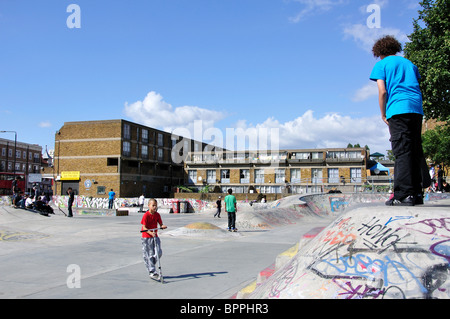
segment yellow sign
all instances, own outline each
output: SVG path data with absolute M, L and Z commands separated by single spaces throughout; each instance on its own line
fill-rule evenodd
M 62 171 L 60 180 L 80 180 L 80 172 L 78 171 Z

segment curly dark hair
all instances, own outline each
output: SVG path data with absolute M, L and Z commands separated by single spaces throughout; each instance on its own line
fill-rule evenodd
M 386 56 L 394 55 L 402 51 L 402 46 L 400 42 L 392 36 L 388 35 L 377 40 L 373 47 L 372 51 L 375 57 Z

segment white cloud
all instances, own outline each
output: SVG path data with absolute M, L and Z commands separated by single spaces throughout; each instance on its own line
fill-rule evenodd
M 385 35 L 392 35 L 401 42 L 404 43 L 408 41 L 407 35 L 398 29 L 392 28 L 369 28 L 367 25 L 359 24 L 350 25 L 344 26 L 343 32 L 346 38 L 351 37 L 356 42 L 359 47 L 369 53 L 372 53 L 372 49 L 375 42 L 377 40 Z
M 125 103 L 124 113 L 134 121 L 150 127 L 161 129 L 169 132 L 177 128 L 185 128 L 192 129 L 194 121 L 202 121 L 203 129 L 213 127 L 215 123 L 225 117 L 223 113 L 202 108 L 195 106 L 186 106 L 174 107 L 170 104 L 164 101 L 161 95 L 153 91 L 152 91 L 147 94 L 143 101 L 137 101 L 131 104 Z
M 272 149 L 274 145 L 279 149 L 341 148 L 346 147 L 348 143 L 364 145 L 368 145 L 372 151 L 384 152 L 390 148 L 388 128 L 379 116 L 359 118 L 354 118 L 336 113 L 330 113 L 319 118 L 315 117 L 313 110 L 308 110 L 304 114 L 286 122 L 280 122 L 274 117 L 270 117 L 261 123 L 248 124 L 246 119 L 238 119 L 231 128 L 219 128 L 220 121 L 226 117 L 223 113 L 193 106 L 172 107 L 169 103 L 165 102 L 160 94 L 153 92 L 148 93 L 144 100 L 125 105 L 125 113 L 134 121 L 150 127 L 158 128 L 176 134 L 224 147 L 230 150 L 255 149 L 265 149 L 265 145 Z M 361 99 L 369 94 L 360 93 L 357 97 Z M 257 144 L 252 143 L 256 137 Z M 234 134 L 231 138 L 226 134 Z
M 43 121 L 42 123 L 41 121 L 38 125 L 40 126 L 38 127 L 45 128 L 51 127 L 51 123 L 48 121 Z
M 332 148 L 340 148 L 345 147 L 350 143 L 354 144 L 358 143 L 363 146 L 368 145 L 372 151 L 384 152 L 390 148 L 389 137 L 389 132 L 387 126 L 378 116 L 362 118 L 353 118 L 349 116 L 343 116 L 337 113 L 331 113 L 327 114 L 321 118 L 315 118 L 313 110 L 308 110 L 303 115 L 285 123 L 281 123 L 272 116 L 262 123 L 254 126 L 244 126 L 245 122 L 240 121 L 239 126 L 251 135 L 252 129 L 259 129 L 266 128 L 278 129 L 279 141 L 279 149 L 286 149 Z
M 348 0 L 292 0 L 305 6 L 296 16 L 289 18 L 289 20 L 294 23 L 297 23 L 303 19 L 308 15 L 317 13 L 318 12 L 328 11 L 329 10 L 336 6 L 348 3 Z
M 370 81 L 370 82 L 361 88 L 357 90 L 355 94 L 352 98 L 352 101 L 357 102 L 361 102 L 366 100 L 378 94 L 378 88 L 376 82 L 372 81 Z

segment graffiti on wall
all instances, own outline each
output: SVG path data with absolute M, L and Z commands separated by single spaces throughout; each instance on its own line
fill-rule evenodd
M 193 199 L 184 199 L 162 198 L 161 199 L 157 199 L 159 208 L 165 208 L 172 209 L 177 212 L 179 202 L 187 202 L 190 212 L 197 211 L 201 211 L 209 208 L 213 208 L 213 204 L 205 201 Z M 73 207 L 77 208 L 109 209 L 109 202 L 108 198 L 99 198 L 79 195 L 75 197 Z M 138 206 L 138 198 L 115 198 L 114 203 L 114 209 L 125 207 L 134 207 Z M 69 196 L 53 196 L 52 200 L 53 204 L 62 208 L 67 208 Z M 148 197 L 144 201 L 144 208 L 148 207 Z
M 450 297 L 450 218 L 442 215 L 434 216 L 430 213 L 395 215 L 377 213 L 373 215 L 369 214 L 359 215 L 347 214 L 337 218 L 303 249 L 280 271 L 258 289 L 249 298 L 331 298 L 354 299 L 416 298 L 427 299 Z
M 428 218 L 422 219 L 411 216 L 397 216 L 396 221 L 407 221 L 402 225 L 395 223 L 391 216 L 388 220 L 375 216 L 368 220 L 364 221 L 358 225 L 352 224 L 351 219 L 341 220 L 333 230 L 326 231 L 320 240 L 321 244 L 314 248 L 320 256 L 308 268 L 317 275 L 323 278 L 330 279 L 337 286 L 338 296 L 348 298 L 385 298 L 387 293 L 410 298 L 436 298 L 442 292 L 448 297 L 449 280 L 450 242 L 450 218 Z M 428 239 L 430 244 L 426 249 L 417 243 Z M 424 235 L 429 238 L 416 237 Z

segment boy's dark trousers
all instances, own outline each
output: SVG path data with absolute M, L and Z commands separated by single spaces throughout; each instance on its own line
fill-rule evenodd
M 229 230 L 233 230 L 235 229 L 236 213 L 237 212 L 227 212 L 228 216 L 228 228 Z
M 422 162 L 424 157 L 423 153 L 421 136 L 422 122 L 423 115 L 415 114 L 407 114 L 395 115 L 389 119 L 389 128 L 391 139 L 392 150 L 395 157 L 394 176 L 394 199 L 402 200 L 408 196 L 416 196 L 422 193 Z

